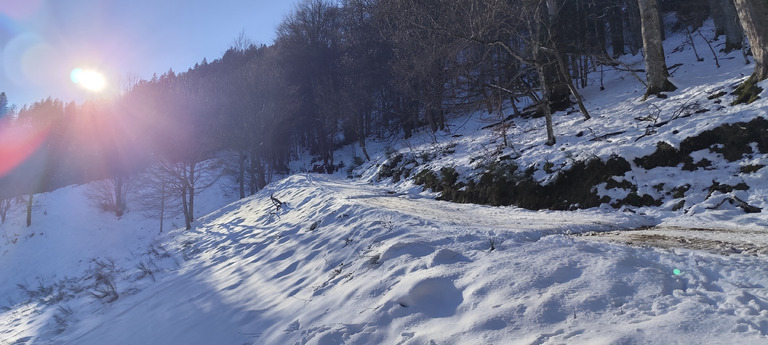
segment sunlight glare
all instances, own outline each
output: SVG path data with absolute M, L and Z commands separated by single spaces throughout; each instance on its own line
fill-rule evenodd
M 77 84 L 90 91 L 97 92 L 101 91 L 105 88 L 106 84 L 106 80 L 102 73 L 94 70 L 88 69 L 75 68 L 71 73 L 70 77 L 73 83 Z

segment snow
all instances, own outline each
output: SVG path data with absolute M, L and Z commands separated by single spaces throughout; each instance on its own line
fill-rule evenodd
M 728 162 L 708 151 L 694 152 L 695 159 L 707 158 L 716 164 L 712 170 L 683 171 L 678 167 L 662 167 L 646 170 L 635 167 L 623 177 L 651 193 L 660 182 L 671 186 L 684 182 L 692 186 L 682 210 L 672 211 L 673 199 L 658 207 L 615 209 L 607 205 L 582 211 L 540 211 L 443 202 L 410 181 L 377 180 L 377 167 L 387 159 L 386 151 L 435 156 L 422 167 L 454 167 L 463 176 L 474 172 L 476 162 L 497 149 L 499 136 L 489 131 L 478 131 L 491 117 L 480 113 L 452 120 L 450 133 L 420 134 L 408 140 L 368 143 L 372 160 L 352 173 L 360 177 L 347 180 L 345 171 L 335 175 L 296 174 L 274 182 L 252 197 L 236 201 L 226 188 L 211 187 L 198 198 L 199 217 L 191 231 L 183 230 L 180 220 L 171 220 L 173 230 L 158 235 L 157 221 L 131 211 L 119 219 L 90 206 L 85 196 L 88 186 L 72 186 L 37 196 L 32 227 L 25 227 L 24 207 L 17 207 L 0 228 L 0 344 L 633 344 L 754 344 L 768 342 L 768 213 L 747 214 L 727 201 L 714 209 L 720 202 L 733 196 L 764 209 L 768 206 L 768 169 L 737 175 L 740 164 L 766 163 L 768 158 L 755 153 L 748 161 Z M 713 61 L 695 62 L 688 48 L 669 56 L 669 64 L 683 63 L 674 74 L 679 89 L 667 98 L 639 102 L 643 86 L 626 73 L 605 71 L 605 92 L 592 85 L 583 92 L 594 119 L 586 122 L 577 114 L 556 114 L 557 146 L 544 146 L 543 120 L 516 120 L 510 134 L 521 166 L 537 165 L 536 178 L 546 182 L 553 177 L 543 166 L 566 167 L 575 160 L 619 154 L 629 160 L 652 153 L 660 140 L 676 146 L 686 137 L 720 125 L 765 116 L 765 99 L 750 106 L 719 107 L 706 97 L 714 90 L 727 90 L 751 71 L 738 56 L 715 68 Z M 661 120 L 670 120 L 675 110 L 694 101 L 713 110 L 674 120 L 645 137 L 647 123 L 634 118 L 658 113 Z M 713 179 L 730 184 L 748 182 L 751 190 L 707 193 Z M 120 296 L 110 303 L 95 296 L 108 289 L 107 280 Z M 338 160 L 351 161 L 355 148 L 341 149 Z M 669 52 L 683 41 L 678 36 L 666 42 Z M 278 212 L 268 197 L 273 195 L 285 203 Z M 619 132 L 600 141 L 584 139 Z M 639 57 L 625 57 L 627 65 L 638 62 Z

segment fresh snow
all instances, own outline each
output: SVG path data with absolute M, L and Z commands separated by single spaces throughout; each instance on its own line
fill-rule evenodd
M 569 212 L 528 210 L 442 202 L 409 181 L 378 181 L 377 169 L 391 151 L 437 154 L 421 168 L 453 167 L 465 178 L 473 173 L 477 161 L 499 149 L 499 135 L 478 128 L 491 124 L 493 115 L 478 113 L 451 120 L 451 133 L 423 134 L 407 140 L 368 143 L 373 161 L 349 172 L 359 177 L 348 179 L 345 171 L 335 175 L 296 174 L 274 182 L 252 197 L 235 201 L 232 193 L 217 184 L 198 197 L 199 218 L 188 232 L 179 220 L 167 219 L 168 233 L 158 234 L 158 221 L 131 211 L 119 219 L 90 206 L 85 195 L 89 186 L 72 186 L 37 196 L 32 227 L 25 227 L 23 207 L 16 207 L 0 230 L 0 344 L 636 344 L 768 344 L 768 167 L 751 174 L 736 174 L 744 160 L 730 163 L 706 150 L 693 155 L 713 161 L 716 169 L 690 172 L 675 168 L 634 169 L 624 177 L 651 194 L 660 183 L 673 186 L 690 183 L 683 210 L 672 211 L 672 199 L 660 207 L 615 209 L 609 206 Z M 546 147 L 543 119 L 517 120 L 509 134 L 519 166 L 537 165 L 536 178 L 545 183 L 554 177 L 542 166 L 567 167 L 576 160 L 619 154 L 629 160 L 652 153 L 660 140 L 676 146 L 687 137 L 719 125 L 766 117 L 767 100 L 735 108 L 706 98 L 717 90 L 729 91 L 752 70 L 738 53 L 722 56 L 718 70 L 709 55 L 704 62 L 696 62 L 682 36 L 667 40 L 668 65 L 681 64 L 672 74 L 679 89 L 667 98 L 639 102 L 643 86 L 628 73 L 605 70 L 604 92 L 597 81 L 582 91 L 594 119 L 586 122 L 577 114 L 555 114 L 558 145 Z M 644 137 L 648 123 L 634 118 L 658 114 L 661 121 L 670 120 L 678 108 L 695 102 L 710 111 L 674 120 Z M 713 180 L 727 184 L 748 183 L 752 189 L 724 194 L 706 192 Z M 721 200 L 734 196 L 764 210 L 751 215 Z M 96 296 L 107 290 L 109 281 L 120 296 L 114 301 Z M 355 147 L 339 150 L 337 160 L 351 162 Z M 749 164 L 766 164 L 768 158 L 754 153 Z M 642 67 L 640 56 L 623 58 L 626 64 Z M 270 194 L 286 203 L 278 211 L 270 200 Z M 308 160 L 298 160 L 294 169 L 310 168 Z

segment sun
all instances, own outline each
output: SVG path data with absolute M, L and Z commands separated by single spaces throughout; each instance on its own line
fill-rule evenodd
M 91 69 L 87 69 L 75 68 L 70 75 L 72 82 L 79 85 L 87 90 L 94 92 L 99 92 L 105 89 L 107 83 L 105 78 L 103 74 L 95 70 Z

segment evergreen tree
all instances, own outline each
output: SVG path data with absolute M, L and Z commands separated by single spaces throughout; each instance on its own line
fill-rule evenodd
M 0 118 L 1 118 L 7 114 L 10 110 L 10 108 L 7 97 L 5 93 L 6 92 L 0 92 Z

